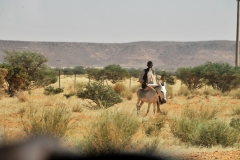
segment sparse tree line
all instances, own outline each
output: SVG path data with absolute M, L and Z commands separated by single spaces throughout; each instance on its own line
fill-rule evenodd
M 205 86 L 210 86 L 214 89 L 221 91 L 222 93 L 232 91 L 230 90 L 236 89 L 240 87 L 240 68 L 238 67 L 231 66 L 230 64 L 222 62 L 217 62 L 215 63 L 211 62 L 207 62 L 203 65 L 198 66 L 191 68 L 179 68 L 176 73 L 178 79 L 180 79 L 182 83 L 186 85 L 190 91 L 191 90 L 199 89 Z
M 131 77 L 138 78 L 140 74 L 143 69 L 141 68 L 138 69 L 134 68 L 123 68 L 119 65 L 112 64 L 107 66 L 102 69 L 98 68 L 91 68 L 87 67 L 79 66 L 72 68 L 56 68 L 53 70 L 59 71 L 64 75 L 84 74 L 86 74 L 90 82 L 92 80 L 98 81 L 102 83 L 107 80 L 114 84 L 118 82 L 120 82 Z M 158 69 L 155 70 L 155 71 L 157 75 L 161 76 L 165 76 L 165 77 L 170 84 L 174 84 L 174 81 L 172 75 L 174 75 L 174 73 L 167 73 Z
M 185 84 L 189 90 L 199 89 L 205 86 L 210 86 L 214 89 L 221 91 L 222 93 L 232 91 L 230 90 L 236 89 L 240 87 L 240 67 L 234 67 L 227 63 L 221 62 L 206 62 L 205 64 L 193 67 L 181 68 L 174 72 L 167 72 L 156 69 L 155 70 L 158 77 L 161 77 L 161 80 L 166 80 L 168 84 L 172 85 L 175 84 L 174 76 L 181 81 L 181 83 Z M 77 73 L 83 74 L 87 74 L 89 80 L 95 80 L 104 83 L 104 80 L 108 80 L 114 84 L 122 81 L 130 77 L 138 78 L 138 77 L 142 70 L 141 68 L 137 69 L 132 68 L 128 69 L 125 69 L 118 65 L 109 65 L 102 69 L 94 68 L 86 68 L 82 67 L 82 72 Z M 74 69 L 66 68 L 61 70 L 65 76 L 70 73 L 74 73 Z
M 114 84 L 118 82 L 124 81 L 125 79 L 133 77 L 137 78 L 142 70 L 143 69 L 133 69 L 135 68 L 125 69 L 118 65 L 113 64 L 107 66 L 102 69 L 96 68 L 84 68 L 83 66 L 79 66 L 72 68 L 49 68 L 45 63 L 49 61 L 45 55 L 36 52 L 28 51 L 5 51 L 4 63 L 0 64 L 0 86 L 3 90 L 5 81 L 7 85 L 7 93 L 13 96 L 16 91 L 27 90 L 39 87 L 45 87 L 58 81 L 57 77 L 59 72 L 64 75 L 74 75 L 78 74 L 87 75 L 89 82 L 92 80 L 97 81 L 103 84 L 108 81 Z M 156 73 L 160 75 L 161 74 L 167 75 L 166 73 L 157 70 Z
M 123 68 L 119 65 L 112 64 L 107 66 L 102 69 L 96 68 L 86 68 L 82 66 L 78 66 L 73 68 L 51 68 L 46 65 L 46 63 L 48 60 L 46 56 L 42 54 L 34 52 L 28 51 L 16 51 L 4 51 L 5 55 L 3 64 L 0 64 L 0 86 L 2 89 L 5 81 L 7 84 L 7 90 L 8 94 L 13 95 L 16 91 L 25 90 L 31 89 L 39 87 L 45 87 L 56 82 L 57 82 L 57 77 L 59 72 L 64 75 L 73 75 L 79 74 L 86 75 L 90 81 L 92 80 L 97 81 L 103 84 L 108 81 L 114 84 L 124 81 L 126 79 L 133 77 L 138 78 L 142 70 L 141 68 L 137 69 L 133 68 L 129 68 L 127 69 Z M 162 80 L 163 79 L 167 81 L 167 83 L 172 85 L 176 83 L 173 76 L 176 76 L 181 82 L 187 86 L 189 90 L 199 89 L 207 85 L 211 86 L 215 89 L 219 90 L 224 93 L 240 87 L 240 67 L 234 67 L 227 63 L 219 62 L 214 63 L 208 62 L 203 65 L 198 66 L 194 67 L 184 68 L 180 68 L 175 72 L 169 73 L 155 69 L 156 74 L 160 76 Z

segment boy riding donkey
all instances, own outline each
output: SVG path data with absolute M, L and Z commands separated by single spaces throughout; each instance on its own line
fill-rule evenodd
M 143 90 L 148 91 L 152 89 L 152 87 L 158 86 L 158 84 L 156 82 L 156 78 L 155 73 L 152 69 L 153 65 L 153 62 L 152 61 L 148 61 L 147 63 L 147 67 L 149 68 L 144 69 L 141 73 L 139 77 L 139 81 L 142 85 L 142 89 L 145 89 Z M 164 82 L 163 81 L 162 86 L 164 86 L 161 90 L 163 93 L 164 97 L 162 100 L 159 96 L 159 100 L 161 104 L 166 103 L 166 91 L 165 87 L 166 83 Z

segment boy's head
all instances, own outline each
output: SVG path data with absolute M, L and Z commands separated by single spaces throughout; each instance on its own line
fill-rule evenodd
M 148 68 L 152 68 L 153 64 L 152 61 L 148 61 L 147 64 Z

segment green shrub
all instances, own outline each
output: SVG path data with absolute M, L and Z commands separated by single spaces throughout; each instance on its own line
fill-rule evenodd
M 57 94 L 63 92 L 63 89 L 61 88 L 57 88 L 54 90 L 54 94 Z
M 61 138 L 65 138 L 70 126 L 69 124 L 71 120 L 71 114 L 67 111 L 65 107 L 63 107 L 60 105 L 54 107 L 54 109 L 50 109 L 44 110 L 43 109 L 41 113 L 38 113 L 38 109 L 35 107 L 30 106 L 29 110 L 27 114 L 27 121 L 23 123 L 24 130 L 25 132 L 29 137 L 33 135 L 46 135 Z
M 237 118 L 232 118 L 230 124 L 229 125 L 234 128 L 238 130 L 240 133 L 240 118 L 235 119 Z
M 44 94 L 47 95 L 51 95 L 58 94 L 64 91 L 63 90 L 62 88 L 56 88 L 56 90 L 53 86 L 49 86 L 45 88 L 44 89 Z
M 122 100 L 119 94 L 116 93 L 111 86 L 106 86 L 102 84 L 97 82 L 92 82 L 94 83 L 89 83 L 85 86 L 85 90 L 81 91 L 80 90 L 77 94 L 78 98 L 87 99 L 91 99 L 96 105 L 96 107 L 91 107 L 95 109 L 106 108 L 113 106 L 115 104 L 122 102 Z
M 132 116 L 131 114 L 118 112 L 112 112 L 106 111 L 91 125 L 92 126 L 88 128 L 88 131 L 84 138 L 77 146 L 77 151 L 84 155 L 88 156 L 95 155 L 103 154 L 122 153 L 126 151 L 126 146 L 130 145 L 132 140 L 132 136 L 136 133 L 140 126 L 140 124 L 137 119 L 137 118 Z
M 71 97 L 72 96 L 74 96 L 74 93 L 65 94 L 67 93 L 63 94 L 67 99 Z
M 233 109 L 232 112 L 233 115 L 240 115 L 240 107 Z
M 213 121 L 203 121 L 199 119 L 180 118 L 180 119 L 173 121 L 175 122 L 171 125 L 171 129 L 174 135 L 180 139 L 182 141 L 188 143 L 192 145 L 208 147 L 216 146 L 217 145 L 221 145 L 224 147 L 232 146 L 237 143 L 239 143 L 239 134 L 236 129 L 230 127 L 224 123 L 223 122 Z
M 172 124 L 171 127 L 171 129 L 174 135 L 178 137 L 184 142 L 190 142 L 194 141 L 194 138 L 196 138 L 199 127 L 200 127 L 209 120 L 213 119 L 218 111 L 217 108 L 210 108 L 207 106 L 201 106 L 196 109 L 196 106 L 195 108 L 191 108 L 188 106 L 185 108 L 184 108 L 179 119 L 175 119 Z
M 200 120 L 194 119 L 192 120 L 188 118 L 182 118 L 178 119 L 175 119 L 171 125 L 170 126 L 172 133 L 182 141 L 185 142 L 190 143 L 195 135 L 196 135 L 197 130 L 198 126 L 200 126 L 202 122 Z
M 202 106 L 196 109 L 192 108 L 190 108 L 188 107 L 183 110 L 182 115 L 182 116 L 187 117 L 191 119 L 197 119 L 206 120 L 210 120 L 214 118 L 218 112 L 218 109 L 216 108 L 211 107 L 211 108 L 207 106 Z
M 226 124 L 223 122 L 211 121 L 213 122 L 206 123 L 201 127 L 199 129 L 199 135 L 197 139 L 193 140 L 193 144 L 200 146 L 209 147 L 215 146 L 220 144 L 221 145 L 224 147 L 228 147 L 229 146 L 233 147 L 234 144 L 239 142 L 239 134 L 236 130 L 231 128 Z

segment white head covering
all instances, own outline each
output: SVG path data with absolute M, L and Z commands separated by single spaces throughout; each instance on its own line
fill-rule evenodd
M 151 84 L 156 84 L 156 80 L 154 76 L 151 68 L 150 67 L 147 75 L 148 79 L 148 83 Z

